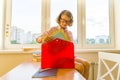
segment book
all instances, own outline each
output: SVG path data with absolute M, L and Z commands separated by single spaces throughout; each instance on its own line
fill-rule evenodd
M 35 51 L 31 53 L 33 54 L 31 55 L 36 56 L 40 56 L 41 55 L 41 51 Z
M 57 69 L 55 68 L 48 68 L 44 69 L 40 69 L 31 77 L 34 78 L 38 78 L 51 77 L 55 77 L 57 74 Z
M 41 59 L 41 52 L 39 51 L 36 51 L 32 52 L 33 57 L 32 60 L 32 61 L 37 62 L 39 62 Z
M 59 29 L 60 30 L 58 30 L 52 34 L 53 39 L 59 38 L 63 40 L 70 41 L 68 37 L 63 31 Z

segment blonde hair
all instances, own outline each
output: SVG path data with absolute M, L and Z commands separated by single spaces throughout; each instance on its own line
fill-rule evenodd
M 58 16 L 56 21 L 57 21 L 58 24 L 60 24 L 61 15 L 63 15 L 63 14 L 69 17 L 70 19 L 70 23 L 67 25 L 72 26 L 73 22 L 73 17 L 71 12 L 67 10 L 63 10 Z

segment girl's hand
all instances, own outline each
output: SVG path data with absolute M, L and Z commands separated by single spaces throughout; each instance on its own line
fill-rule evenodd
M 46 36 L 44 40 L 44 42 L 48 42 L 52 40 L 54 38 L 51 36 Z
M 43 37 L 38 37 L 36 40 L 36 42 L 41 43 L 45 43 L 51 41 L 53 37 L 51 36 L 45 36 Z

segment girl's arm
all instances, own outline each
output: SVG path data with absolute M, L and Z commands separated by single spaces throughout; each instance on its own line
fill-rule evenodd
M 52 38 L 51 34 L 56 31 L 56 28 L 54 27 L 52 28 L 51 28 L 47 31 L 45 31 L 42 35 L 37 38 L 36 37 L 36 42 L 40 43 L 44 43 L 48 42 L 52 40 Z

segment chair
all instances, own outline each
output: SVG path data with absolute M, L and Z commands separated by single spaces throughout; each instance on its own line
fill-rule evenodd
M 98 52 L 98 59 L 99 57 L 98 64 L 98 71 L 97 80 L 120 80 L 120 54 L 118 53 L 114 53 L 102 52 Z

